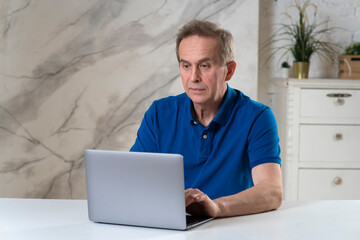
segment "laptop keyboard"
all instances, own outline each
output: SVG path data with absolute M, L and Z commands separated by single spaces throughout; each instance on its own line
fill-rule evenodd
M 191 226 L 196 225 L 196 224 L 204 221 L 205 220 L 207 220 L 211 218 L 209 217 L 203 217 L 195 216 L 187 215 L 186 218 L 187 226 Z

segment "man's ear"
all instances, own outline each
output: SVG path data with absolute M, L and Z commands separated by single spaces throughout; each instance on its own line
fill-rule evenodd
M 227 72 L 225 80 L 228 81 L 231 79 L 235 71 L 236 67 L 236 62 L 234 61 L 230 61 L 232 62 L 228 62 L 226 65 L 228 66 L 226 66 L 227 68 Z

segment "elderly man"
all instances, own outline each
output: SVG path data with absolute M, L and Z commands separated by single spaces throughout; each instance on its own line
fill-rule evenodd
M 139 129 L 135 143 L 130 151 L 176 153 L 184 155 L 185 193 L 187 212 L 193 215 L 205 215 L 215 217 L 235 216 L 261 212 L 277 209 L 282 203 L 282 179 L 280 165 L 280 152 L 276 121 L 269 107 L 252 100 L 241 92 L 228 86 L 227 82 L 231 79 L 236 68 L 233 53 L 233 39 L 231 33 L 210 22 L 205 21 L 193 20 L 182 27 L 178 33 L 176 43 L 176 52 L 179 63 L 180 73 L 185 93 L 158 100 L 153 103 L 146 113 Z

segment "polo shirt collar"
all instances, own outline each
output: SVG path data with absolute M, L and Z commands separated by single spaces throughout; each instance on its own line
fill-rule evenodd
M 224 98 L 218 113 L 217 114 L 213 120 L 213 122 L 215 122 L 221 125 L 225 125 L 230 117 L 231 114 L 236 100 L 236 91 L 227 85 L 227 90 L 225 94 Z
M 195 118 L 194 120 L 193 113 L 193 107 L 192 100 L 186 95 L 186 107 L 187 105 L 186 109 L 188 121 L 193 125 L 195 124 L 196 120 Z M 185 94 L 187 93 L 183 93 Z
M 227 90 L 220 108 L 219 111 L 213 120 L 213 122 L 215 122 L 221 125 L 225 125 L 230 117 L 234 105 L 236 100 L 236 91 L 228 86 L 227 84 Z M 187 103 L 188 109 L 187 113 L 189 122 L 193 125 L 196 121 L 193 116 L 193 107 L 191 99 L 187 96 Z

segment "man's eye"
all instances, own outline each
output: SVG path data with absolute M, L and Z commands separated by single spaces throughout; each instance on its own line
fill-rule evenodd
M 199 66 L 202 68 L 208 68 L 208 65 L 207 64 L 203 64 Z
M 188 69 L 189 67 L 189 65 L 184 64 L 183 67 L 184 69 Z

